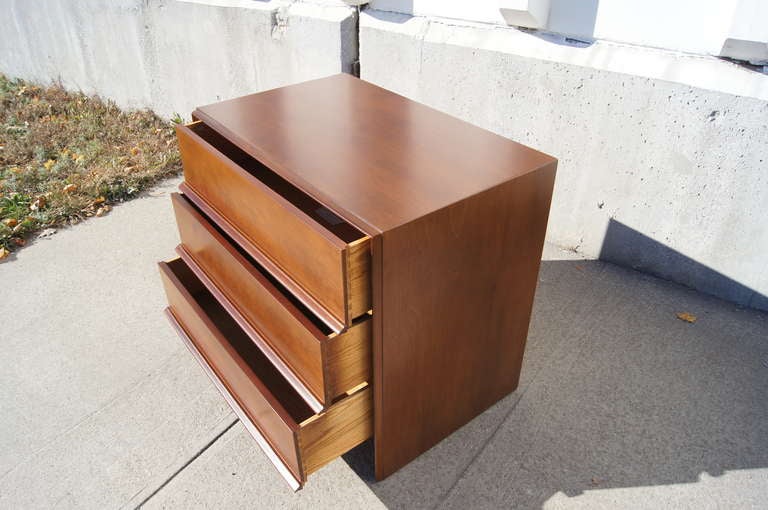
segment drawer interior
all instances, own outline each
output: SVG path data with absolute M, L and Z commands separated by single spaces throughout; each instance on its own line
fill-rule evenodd
M 176 250 L 187 265 L 217 299 L 230 313 L 244 331 L 279 369 L 281 373 L 317 412 L 337 396 L 371 378 L 371 314 L 366 314 L 353 320 L 348 329 L 341 333 L 334 332 L 242 248 L 236 243 L 194 203 L 181 194 L 172 194 L 171 198 L 176 215 L 182 244 Z
M 303 192 L 286 180 L 202 122 L 196 122 L 186 126 L 193 132 L 224 155 L 281 196 L 327 230 L 343 241 L 349 243 L 366 238 L 367 236 L 308 195 Z
M 368 384 L 364 383 L 341 396 L 325 411 L 316 414 L 282 376 L 183 261 L 177 259 L 159 265 L 171 308 L 170 318 L 188 346 L 245 426 L 278 469 L 294 488 L 300 486 L 312 472 L 371 437 L 373 433 L 373 412 L 372 393 Z
M 301 423 L 314 415 L 313 411 L 264 355 L 181 259 L 176 259 L 167 263 L 169 268 L 195 301 L 204 311 L 215 327 L 219 330 L 240 359 L 280 403 L 296 423 Z

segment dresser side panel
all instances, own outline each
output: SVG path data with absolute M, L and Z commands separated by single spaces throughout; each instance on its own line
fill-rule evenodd
M 517 388 L 547 224 L 556 167 L 553 163 L 382 234 L 380 245 L 374 248 L 374 317 L 376 324 L 374 335 L 375 466 L 377 479 L 387 477 Z

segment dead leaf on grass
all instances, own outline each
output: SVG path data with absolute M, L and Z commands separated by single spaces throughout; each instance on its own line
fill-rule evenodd
M 14 218 L 7 218 L 3 220 L 3 222 L 7 227 L 11 228 L 15 227 L 18 223 L 18 222 L 19 221 Z
M 62 191 L 65 193 L 71 193 L 77 190 L 77 185 L 73 184 L 67 184 L 63 189 Z
M 30 206 L 31 211 L 37 211 L 45 207 L 46 203 L 46 199 L 45 196 L 38 196 L 40 197 L 36 198 Z
M 10 255 L 10 253 L 7 249 L 3 248 L 0 248 L 0 260 L 4 259 Z
M 109 205 L 104 205 L 97 210 L 95 214 L 98 217 L 104 216 L 106 214 L 112 209 Z
M 690 313 L 686 312 L 680 312 L 676 314 L 676 317 L 680 320 L 690 323 L 692 323 L 696 322 L 697 318 L 696 316 Z

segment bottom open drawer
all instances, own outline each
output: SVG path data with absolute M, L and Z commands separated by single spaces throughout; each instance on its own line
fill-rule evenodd
M 169 303 L 168 316 L 182 338 L 250 433 L 294 490 L 300 488 L 308 475 L 370 437 L 373 429 L 372 412 L 372 394 L 367 384 L 351 391 L 321 413 L 315 415 L 312 410 L 216 300 L 181 259 L 158 264 Z

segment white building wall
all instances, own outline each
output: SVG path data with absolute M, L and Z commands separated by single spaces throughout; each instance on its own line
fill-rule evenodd
M 597 39 L 706 55 L 721 55 L 733 29 L 764 45 L 768 42 L 768 2 L 761 0 L 527 0 L 532 2 L 549 4 L 549 17 L 544 30 L 586 40 Z M 443 17 L 467 21 L 505 25 L 506 21 L 500 9 L 507 3 L 502 0 L 476 0 L 471 2 L 435 0 L 374 0 L 369 4 L 372 9 L 421 16 Z M 762 53 L 768 57 L 763 47 Z

